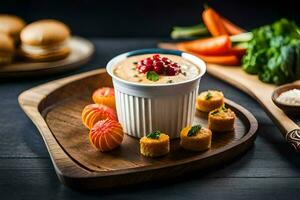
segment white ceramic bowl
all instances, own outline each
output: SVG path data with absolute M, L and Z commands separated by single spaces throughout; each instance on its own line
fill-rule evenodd
M 206 70 L 206 64 L 200 59 L 190 54 L 179 51 L 159 49 L 143 49 L 122 54 L 113 58 L 107 65 L 106 69 L 112 78 L 115 91 L 117 113 L 119 121 L 122 125 L 125 132 L 129 135 L 140 138 L 155 130 L 159 130 L 164 133 L 168 134 L 172 138 L 178 138 L 182 128 L 193 123 L 195 111 L 195 103 L 201 77 L 202 77 Z M 141 84 L 124 80 L 114 75 L 113 70 L 117 63 L 131 56 L 141 55 L 144 54 L 168 54 L 180 56 L 192 62 L 200 69 L 200 73 L 195 78 L 185 81 L 177 83 L 155 84 Z

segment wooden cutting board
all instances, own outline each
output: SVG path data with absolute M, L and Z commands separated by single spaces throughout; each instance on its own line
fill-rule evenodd
M 20 77 L 31 76 L 29 77 L 47 75 L 60 72 L 71 70 L 79 67 L 88 62 L 95 50 L 93 44 L 89 40 L 76 36 L 72 36 L 69 41 L 69 44 L 71 51 L 70 55 L 64 59 L 56 61 L 46 62 L 37 62 L 21 61 L 17 61 L 9 65 L 0 66 L 0 78 L 7 78 Z
M 64 183 L 72 187 L 81 189 L 85 188 L 89 189 L 128 185 L 147 181 L 160 180 L 178 176 L 195 170 L 199 170 L 220 164 L 233 158 L 241 154 L 253 144 L 256 134 L 257 126 L 257 122 L 253 115 L 244 108 L 233 102 L 227 99 L 224 103 L 236 113 L 237 117 L 235 125 L 235 131 L 222 134 L 214 134 L 211 149 L 203 152 L 191 152 L 183 150 L 179 145 L 179 140 L 172 140 L 171 143 L 170 153 L 166 156 L 158 158 L 147 158 L 142 156 L 139 152 L 139 139 L 125 135 L 124 140 L 120 147 L 110 152 L 102 153 L 96 150 L 89 144 L 88 135 L 88 130 L 82 125 L 81 118 L 81 112 L 84 106 L 91 103 L 91 94 L 97 88 L 105 86 L 112 86 L 112 82 L 110 76 L 102 69 L 81 74 L 58 80 L 39 86 L 24 92 L 19 97 L 19 102 L 22 108 L 39 130 L 44 140 L 52 160 L 54 167 L 59 178 Z M 195 121 L 207 127 L 207 115 L 196 111 L 195 116 Z
M 240 89 L 248 94 L 258 101 L 265 110 L 270 117 L 280 129 L 282 134 L 285 139 L 296 151 L 300 152 L 300 122 L 299 117 L 297 118 L 289 116 L 280 109 L 273 103 L 272 98 L 272 94 L 276 87 L 275 85 L 264 83 L 260 81 L 256 75 L 250 75 L 243 71 L 241 67 L 233 66 L 223 66 L 212 64 L 207 64 L 207 72 L 211 75 L 232 85 Z M 176 49 L 175 45 L 171 43 L 161 43 L 158 45 L 160 48 L 171 49 Z

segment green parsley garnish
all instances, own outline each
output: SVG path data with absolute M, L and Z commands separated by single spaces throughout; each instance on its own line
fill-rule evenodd
M 187 135 L 189 137 L 196 135 L 198 131 L 202 128 L 201 125 L 194 125 L 196 126 L 192 126 Z
M 134 65 L 138 64 L 138 62 L 133 62 Z
M 136 70 L 136 67 L 133 67 L 130 69 L 135 70 Z
M 161 132 L 159 130 L 155 130 L 157 131 L 154 131 L 150 133 L 145 137 L 149 138 L 154 139 L 159 139 Z
M 146 77 L 147 79 L 155 82 L 159 80 L 159 76 L 156 72 L 152 71 L 148 71 L 146 75 Z
M 186 72 L 182 72 L 183 75 L 186 76 Z
M 134 77 L 138 77 L 138 75 L 136 74 L 134 75 L 132 76 Z
M 212 93 L 209 91 L 208 90 L 206 97 L 205 95 L 205 100 L 208 100 L 212 98 Z
M 223 106 L 219 108 L 212 111 L 211 110 L 211 115 L 215 115 L 219 113 L 221 111 L 226 112 L 229 110 L 224 106 L 226 105 L 221 105 Z
M 217 113 L 219 113 L 219 109 L 217 109 L 213 111 L 212 110 L 211 115 L 219 114 Z
M 172 80 L 168 80 L 167 83 L 173 83 L 173 81 Z
M 221 108 L 222 111 L 227 112 L 229 110 L 225 107 L 224 103 Z

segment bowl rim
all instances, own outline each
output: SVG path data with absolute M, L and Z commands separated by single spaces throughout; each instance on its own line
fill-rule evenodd
M 205 62 L 201 59 L 200 58 L 188 53 L 182 51 L 165 49 L 155 48 L 147 48 L 145 49 L 141 49 L 135 50 L 120 54 L 120 55 L 116 56 L 109 61 L 106 66 L 106 69 L 108 73 L 112 78 L 117 80 L 128 85 L 144 87 L 156 87 L 160 86 L 167 87 L 189 83 L 201 78 L 206 72 L 206 66 Z M 118 77 L 113 73 L 113 67 L 119 62 L 124 60 L 128 57 L 139 55 L 148 54 L 157 54 L 155 53 L 159 54 L 176 55 L 188 60 L 188 61 L 192 62 L 195 66 L 199 68 L 200 72 L 198 75 L 191 79 L 186 80 L 184 81 L 173 83 L 168 83 L 150 84 L 140 83 L 128 81 Z
M 279 107 L 284 110 L 284 109 L 291 108 L 295 108 L 300 109 L 300 105 L 296 105 L 286 104 L 278 101 L 277 99 L 279 95 L 283 93 L 284 92 L 286 91 L 283 91 L 279 93 L 279 90 L 282 90 L 286 88 L 290 88 L 287 91 L 294 89 L 300 89 L 300 85 L 292 83 L 287 83 L 289 84 L 285 84 L 278 87 L 274 89 L 274 91 L 272 93 L 272 97 L 271 97 L 273 102 Z M 275 97 L 276 95 L 277 97 Z

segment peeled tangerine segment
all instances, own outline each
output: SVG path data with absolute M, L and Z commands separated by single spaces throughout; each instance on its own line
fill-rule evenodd
M 107 106 L 98 104 L 90 104 L 85 107 L 82 112 L 82 121 L 85 126 L 90 129 L 94 126 L 94 124 L 101 120 L 108 118 L 117 121 L 117 116 L 115 110 Z
M 210 112 L 210 111 L 220 107 L 224 104 L 224 96 L 222 92 L 213 90 L 207 90 L 209 91 L 205 91 L 199 94 L 196 99 L 196 106 L 197 110 L 204 112 Z
M 94 92 L 92 96 L 93 101 L 97 104 L 102 104 L 107 106 L 113 109 L 115 109 L 115 96 L 114 89 L 109 87 L 104 87 L 100 88 L 95 91 Z
M 180 135 L 180 145 L 185 149 L 193 151 L 203 151 L 209 149 L 211 146 L 212 134 L 211 130 L 203 127 L 194 135 L 190 136 L 188 136 L 188 133 L 192 127 L 193 126 L 188 126 L 184 128 L 183 128 Z
M 120 123 L 114 120 L 110 119 L 106 119 L 97 122 L 90 131 L 89 136 L 90 143 L 91 143 L 93 147 L 102 152 L 104 152 L 112 150 L 119 146 L 122 143 L 124 135 L 123 129 Z
M 140 151 L 142 155 L 150 157 L 157 157 L 162 156 L 169 153 L 170 147 L 170 141 L 169 136 L 163 133 L 161 133 L 158 139 L 147 138 L 146 136 L 142 137 L 140 140 Z

